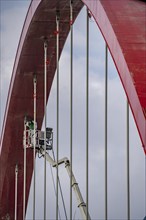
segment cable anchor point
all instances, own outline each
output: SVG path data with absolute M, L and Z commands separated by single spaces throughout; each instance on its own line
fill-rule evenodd
M 34 72 L 33 78 L 33 82 L 36 83 L 37 81 L 37 77 L 35 73 Z
M 48 46 L 48 38 L 46 37 L 44 37 L 44 48 L 45 50 Z
M 60 11 L 58 10 L 56 10 L 56 24 L 60 19 Z

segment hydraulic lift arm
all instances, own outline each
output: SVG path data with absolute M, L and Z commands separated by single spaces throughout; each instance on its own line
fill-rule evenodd
M 27 120 L 26 126 L 26 130 L 24 133 L 24 147 L 33 149 L 34 147 L 34 125 L 36 128 L 35 134 L 36 142 L 35 147 L 36 151 L 42 155 L 44 157 L 46 157 L 46 159 L 50 164 L 52 167 L 56 167 L 62 164 L 64 164 L 68 174 L 71 179 L 72 177 L 72 187 L 75 193 L 77 200 L 78 204 L 83 220 L 91 220 L 89 213 L 87 213 L 87 209 L 86 205 L 84 201 L 77 182 L 73 173 L 71 169 L 71 167 L 69 159 L 66 157 L 58 161 L 58 165 L 57 163 L 48 153 L 48 152 L 44 150 L 44 145 L 45 141 L 44 136 L 44 132 L 37 129 L 37 123 L 35 123 L 35 125 L 33 120 Z M 46 144 L 47 150 L 52 150 L 53 144 L 53 135 L 52 128 L 46 128 Z
M 68 158 L 66 157 L 58 161 L 58 166 L 60 165 L 64 163 L 65 165 L 65 167 L 70 178 L 71 176 L 72 178 L 72 187 L 75 193 L 77 199 L 78 205 L 79 208 L 82 216 L 84 220 L 91 220 L 89 213 L 87 213 L 87 209 L 86 205 L 84 201 L 81 193 L 77 182 L 73 173 L 71 170 L 70 162 Z M 43 157 L 46 157 L 46 160 L 54 167 L 56 167 L 57 165 L 56 161 L 53 160 L 50 155 L 46 152 L 46 155 L 44 149 L 42 148 L 40 148 L 39 153 L 41 153 Z

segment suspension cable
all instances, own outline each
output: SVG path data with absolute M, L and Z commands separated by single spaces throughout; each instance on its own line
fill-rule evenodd
M 36 150 L 35 152 L 36 146 L 36 85 L 37 81 L 36 79 L 36 75 L 34 75 L 33 84 L 34 82 L 34 141 L 33 156 L 33 165 L 34 175 L 33 190 L 33 219 L 35 220 L 35 187 L 36 171 L 36 157 L 35 159 Z
M 65 205 L 65 203 L 62 190 L 61 184 L 59 176 L 58 177 L 58 182 L 61 196 L 63 207 L 66 219 L 67 220 L 68 220 L 67 213 Z M 54 161 L 56 161 L 55 158 L 54 150 L 52 148 L 52 153 Z M 56 193 L 56 188 L 55 191 Z M 58 207 L 59 209 L 59 204 Z
M 70 160 L 71 174 L 72 172 L 72 147 L 73 143 L 72 139 L 73 133 L 73 113 L 72 115 L 73 109 L 73 0 L 70 0 Z M 72 174 L 70 177 L 70 219 L 72 219 Z
M 107 185 L 108 177 L 107 171 L 108 167 L 106 166 L 108 166 L 107 155 L 108 151 L 107 153 L 107 134 L 108 130 L 107 125 L 108 127 L 107 123 L 108 115 L 108 49 L 106 44 L 105 49 L 105 220 L 109 219 L 108 218 L 108 194 L 107 196 L 108 192 L 108 183 Z
M 57 101 L 56 99 L 57 103 L 57 109 L 56 113 L 57 113 L 56 117 L 56 121 L 57 125 L 56 123 L 57 133 L 56 131 L 57 135 L 56 140 L 57 145 L 56 158 L 57 162 L 56 171 L 56 220 L 58 220 L 58 175 L 59 177 L 58 172 L 58 168 L 59 152 L 59 18 L 60 20 L 59 15 L 59 11 L 57 11 L 56 14 L 56 61 L 57 77 Z
M 89 134 L 88 130 L 89 122 L 88 124 L 89 120 L 89 21 L 88 8 L 87 11 L 87 19 L 86 36 L 86 42 L 87 40 L 86 45 L 87 43 L 86 48 L 86 200 L 87 214 L 86 219 L 88 220 L 88 210 L 89 204 L 88 200 L 89 194 L 88 196 L 89 192 L 89 179 L 88 181 L 89 177 L 89 148 L 88 150 L 89 146 L 88 147 L 89 143 Z
M 51 164 L 50 166 L 51 174 L 52 178 L 53 186 L 55 194 L 56 195 L 55 181 L 54 178 L 52 168 Z M 60 212 L 59 205 L 58 205 L 59 219 L 61 220 L 61 216 Z
M 24 145 L 23 143 L 24 147 L 23 145 L 24 149 L 24 169 L 23 184 L 23 220 L 25 220 L 25 208 L 26 204 L 25 206 L 26 202 L 26 116 L 24 119 Z
M 46 154 L 46 130 L 47 118 L 46 109 L 47 101 L 46 103 L 47 97 L 47 52 L 48 44 L 46 39 L 44 42 L 44 128 L 45 126 L 44 133 L 44 146 L 45 156 Z M 44 220 L 46 220 L 46 157 L 44 157 Z
M 126 116 L 127 124 L 127 130 L 126 128 L 127 132 L 126 130 L 127 134 L 127 219 L 130 220 L 130 163 L 129 158 L 130 160 L 129 155 L 129 105 L 127 100 L 126 107 L 127 109 L 126 114 L 127 118 Z
M 17 220 L 17 204 L 18 206 L 17 201 L 18 197 L 17 199 L 18 191 L 18 166 L 16 163 L 15 170 L 15 215 L 14 219 Z

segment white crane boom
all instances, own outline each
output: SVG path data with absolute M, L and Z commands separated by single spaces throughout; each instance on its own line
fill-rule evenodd
M 58 165 L 63 164 L 64 162 L 65 166 L 65 167 L 70 178 L 71 178 L 72 175 L 72 187 L 75 193 L 80 211 L 83 218 L 83 220 L 91 220 L 89 213 L 87 213 L 87 208 L 82 196 L 82 195 L 77 182 L 73 173 L 71 170 L 70 162 L 68 158 L 66 157 L 58 161 Z M 50 155 L 46 152 L 46 160 L 54 167 L 58 166 L 57 165 L 56 161 L 53 160 Z M 44 156 L 45 156 L 45 152 L 43 148 L 40 148 L 39 153 L 40 153 Z
M 26 147 L 29 148 L 33 149 L 34 147 L 35 146 L 36 151 L 40 153 L 43 157 L 46 157 L 46 159 L 50 164 L 53 167 L 57 167 L 57 163 L 44 149 L 45 141 L 44 132 L 39 130 L 37 130 L 37 123 L 33 123 L 35 122 L 32 120 L 28 120 L 26 124 L 26 130 L 24 133 L 24 145 L 26 141 Z M 69 159 L 66 157 L 64 157 L 64 158 L 58 161 L 58 166 L 64 163 L 65 165 L 65 167 L 70 178 L 72 178 L 72 187 L 75 193 L 80 211 L 82 216 L 83 220 L 91 220 L 89 213 L 87 213 L 87 208 L 82 196 L 81 192 L 72 170 L 71 171 L 71 167 Z M 52 128 L 46 128 L 46 140 L 47 150 L 52 150 L 53 144 L 53 135 Z M 34 131 L 34 125 L 36 127 L 35 134 Z M 34 145 L 34 139 L 36 144 Z

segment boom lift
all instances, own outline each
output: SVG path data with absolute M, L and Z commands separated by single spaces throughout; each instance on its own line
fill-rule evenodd
M 62 164 L 64 164 L 66 169 L 69 176 L 70 177 L 72 177 L 72 187 L 74 191 L 75 195 L 77 199 L 78 207 L 80 210 L 83 220 L 89 220 L 91 219 L 89 213 L 87 213 L 87 208 L 82 196 L 81 192 L 72 170 L 71 171 L 71 167 L 69 159 L 66 157 L 65 157 L 58 161 L 58 165 L 57 163 L 49 154 L 47 151 L 45 154 L 44 145 L 45 142 L 44 137 L 44 132 L 37 129 L 37 124 L 34 125 L 33 119 L 29 121 L 28 120 L 26 126 L 27 128 L 25 133 L 24 131 L 24 139 L 27 148 L 34 148 L 34 136 L 35 134 L 36 139 L 35 144 L 36 142 L 36 151 L 44 157 L 46 157 L 46 160 L 50 163 L 52 167 L 56 167 Z M 53 129 L 51 128 L 46 128 L 46 150 L 53 150 L 52 149 L 53 145 Z M 34 134 L 34 126 L 36 126 L 35 128 L 36 133 Z

